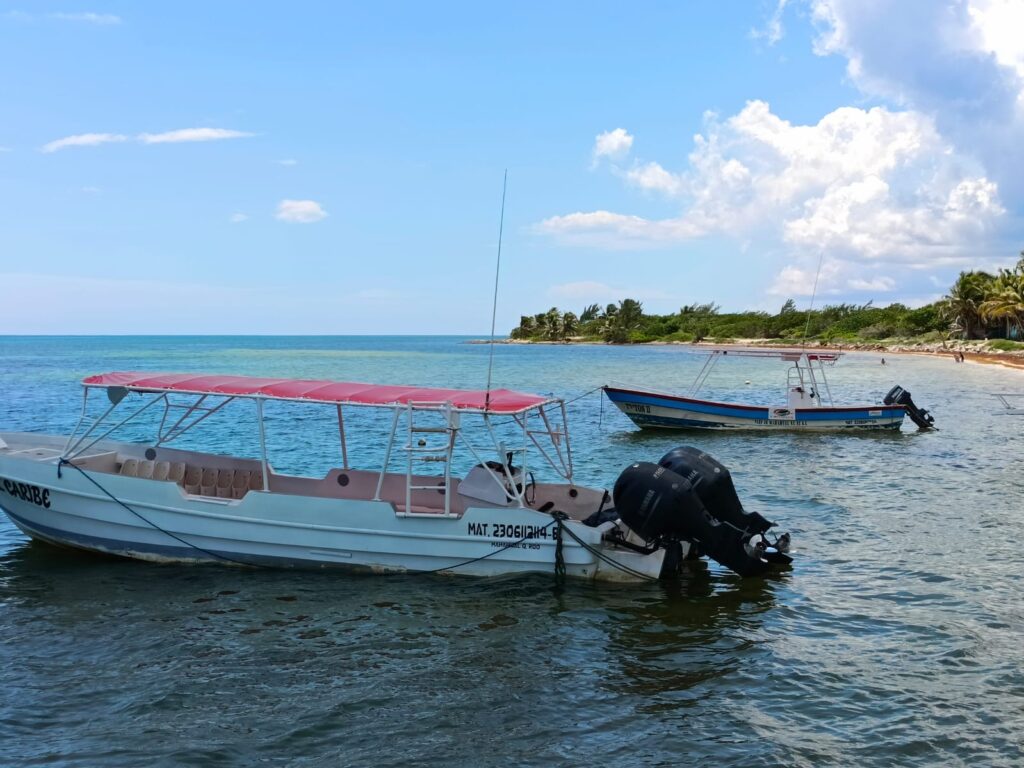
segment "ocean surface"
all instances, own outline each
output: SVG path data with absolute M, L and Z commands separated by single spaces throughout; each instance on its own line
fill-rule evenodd
M 704 357 L 686 347 L 500 346 L 494 350 L 494 384 L 569 398 L 578 481 L 607 488 L 631 460 L 655 460 L 677 444 L 699 445 L 731 468 L 743 502 L 793 533 L 797 559 L 791 571 L 746 581 L 715 565 L 693 568 L 681 581 L 629 587 L 566 583 L 542 575 L 494 580 L 165 566 L 98 557 L 31 543 L 0 515 L 0 766 L 508 766 L 512 765 L 923 766 L 1018 766 L 1024 763 L 1024 478 L 1020 445 L 1024 417 L 1004 416 L 991 392 L 1024 392 L 1024 372 L 930 357 L 848 354 L 830 374 L 836 402 L 877 401 L 897 382 L 934 413 L 939 432 L 872 435 L 642 433 L 591 389 L 607 382 L 636 383 L 672 390 L 688 388 Z M 201 371 L 483 388 L 489 348 L 452 337 L 0 337 L 0 429 L 67 433 L 79 418 L 81 377 L 109 370 Z M 269 407 L 270 460 L 281 470 L 317 473 L 338 462 L 336 431 L 316 406 Z M 782 404 L 785 367 L 781 362 L 734 359 L 718 365 L 705 393 Z M 190 440 L 193 446 L 253 453 L 257 444 L 252 414 L 243 408 L 213 416 Z M 370 414 L 349 454 L 356 465 L 377 466 L 382 421 Z

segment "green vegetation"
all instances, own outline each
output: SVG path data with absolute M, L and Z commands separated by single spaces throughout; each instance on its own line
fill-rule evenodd
M 891 340 L 936 343 L 948 339 L 1003 339 L 1000 346 L 990 345 L 995 349 L 1019 351 L 1024 346 L 1008 340 L 1021 337 L 1024 326 L 1024 251 L 1013 270 L 1002 270 L 996 275 L 981 271 L 962 272 L 944 299 L 913 310 L 899 303 L 885 306 L 837 304 L 810 311 L 798 309 L 793 299 L 788 299 L 777 314 L 758 312 L 721 313 L 718 305 L 712 303 L 685 305 L 678 312 L 666 315 L 644 314 L 641 302 L 628 298 L 603 308 L 593 303 L 577 314 L 553 307 L 545 313 L 522 317 L 519 326 L 510 333 L 512 339 L 538 341 L 602 341 L 610 343 L 641 343 L 655 341 L 697 342 L 706 340 L 722 343 L 737 338 L 761 339 L 767 342 L 793 343 L 806 339 L 839 344 Z

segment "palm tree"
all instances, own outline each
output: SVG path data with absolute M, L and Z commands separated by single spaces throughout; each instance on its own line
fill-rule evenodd
M 979 306 L 979 312 L 981 317 L 986 320 L 997 320 L 1004 319 L 1006 323 L 1006 339 L 1011 337 L 1011 322 L 1019 326 L 1024 318 L 1024 275 L 1008 270 L 1001 270 L 1000 275 L 993 281 L 991 291 L 987 298 Z
M 983 324 L 980 306 L 988 297 L 994 278 L 988 273 L 981 271 L 961 272 L 942 304 L 941 311 L 946 320 L 950 321 L 953 330 L 961 332 L 966 339 L 972 338 L 976 328 L 980 328 Z
M 600 306 L 595 303 L 586 306 L 578 318 L 581 323 L 587 323 L 597 318 L 601 311 Z
M 579 329 L 579 320 L 573 312 L 567 311 L 562 315 L 561 322 L 561 337 L 565 339 L 578 333 Z
M 617 308 L 610 304 L 605 314 L 606 320 L 604 328 L 602 329 L 605 339 L 613 343 L 621 343 L 629 341 L 631 333 L 639 328 L 643 315 L 641 302 L 631 299 L 621 300 Z
M 544 336 L 549 340 L 559 340 L 562 336 L 562 314 L 556 307 L 552 307 L 548 312 L 544 314 Z

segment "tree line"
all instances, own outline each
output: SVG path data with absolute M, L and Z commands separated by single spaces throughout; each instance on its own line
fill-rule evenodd
M 510 332 L 511 339 L 543 341 L 593 340 L 614 343 L 640 343 L 654 341 L 698 342 L 707 339 L 722 341 L 738 338 L 796 341 L 804 338 L 835 343 L 900 339 L 934 342 L 950 339 L 1020 339 L 1024 328 L 1024 250 L 1015 267 L 993 274 L 979 270 L 963 271 L 942 300 L 914 309 L 898 303 L 876 308 L 871 301 L 861 305 L 842 303 L 811 310 L 800 310 L 793 299 L 787 300 L 776 314 L 760 311 L 722 313 L 715 303 L 684 305 L 678 312 L 662 315 L 644 313 L 642 303 L 630 297 L 607 305 L 589 304 L 578 314 L 553 307 L 544 313 L 522 316 L 519 325 Z

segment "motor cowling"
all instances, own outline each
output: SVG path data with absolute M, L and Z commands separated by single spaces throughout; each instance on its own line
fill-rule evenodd
M 884 405 L 899 405 L 903 406 L 911 420 L 922 430 L 934 429 L 934 417 L 925 409 L 918 407 L 912 399 L 911 393 L 900 386 L 896 384 L 886 395 L 883 400 Z
M 687 479 L 705 507 L 716 518 L 751 533 L 763 533 L 775 524 L 756 512 L 746 512 L 743 508 L 728 469 L 714 458 L 693 446 L 680 446 L 665 454 L 659 461 L 659 465 Z
M 616 482 L 613 492 L 615 506 L 623 522 L 639 535 L 649 541 L 687 540 L 696 543 L 706 555 L 743 576 L 762 574 L 770 567 L 764 553 L 770 547 L 760 534 L 745 530 L 717 518 L 708 511 L 691 481 L 669 469 L 649 462 L 637 462 L 626 468 Z

